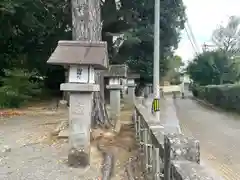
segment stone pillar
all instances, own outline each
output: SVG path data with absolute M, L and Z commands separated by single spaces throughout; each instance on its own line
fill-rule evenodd
M 68 83 L 61 84 L 60 89 L 63 91 L 69 92 L 69 146 L 70 146 L 68 155 L 68 159 L 69 165 L 74 166 L 85 166 L 89 165 L 90 151 L 90 141 L 91 117 L 93 102 L 93 92 L 101 91 L 100 90 L 99 84 L 95 84 L 94 73 L 94 68 L 91 66 L 81 66 L 71 65 L 69 71 Z
M 123 85 L 122 92 L 122 98 L 126 98 L 127 92 L 126 94 L 128 86 L 127 83 L 127 79 L 125 78 L 121 78 L 122 82 L 122 87 Z
M 110 91 L 110 117 L 111 119 L 114 123 L 114 127 L 117 132 L 120 130 L 120 120 L 121 100 L 121 95 L 122 85 L 120 85 L 120 78 L 116 77 L 113 77 L 109 79 L 109 85 L 107 85 L 107 89 L 111 90 Z
M 199 164 L 200 164 L 200 146 L 199 141 L 193 138 L 187 137 L 182 134 L 174 133 L 170 134 L 165 134 L 164 137 L 164 180 L 171 180 L 172 178 L 171 176 L 173 175 L 171 171 L 171 167 L 172 167 L 171 161 L 183 161 L 185 160 L 195 162 Z
M 133 79 L 128 79 L 127 83 L 128 87 L 128 94 L 127 98 L 130 105 L 133 105 L 135 102 L 135 89 L 136 85 L 135 84 L 135 80 Z
M 68 107 L 69 105 L 69 93 L 65 91 L 63 93 L 63 100 L 67 101 Z M 68 80 L 68 77 L 69 69 L 65 69 L 64 76 L 65 74 L 65 81 L 67 84 Z
M 144 97 L 147 98 L 149 94 L 148 92 L 149 92 L 148 90 L 148 86 L 145 86 L 144 89 Z
M 68 83 L 61 84 L 60 89 L 63 91 L 69 92 L 69 143 L 68 162 L 70 166 L 79 167 L 85 167 L 89 165 L 90 161 L 90 138 L 92 114 L 93 98 L 93 92 L 96 92 L 100 90 L 99 85 L 95 83 L 95 69 L 106 69 L 108 64 L 107 61 L 107 44 L 103 42 L 72 41 L 59 41 L 57 47 L 49 59 L 47 63 L 66 66 L 70 67 L 69 68 L 68 79 Z
M 144 89 L 144 97 L 147 98 L 151 93 L 151 84 L 146 84 L 146 85 Z
M 147 95 L 149 95 L 153 93 L 153 91 L 152 84 L 148 83 L 148 85 L 147 83 L 145 88 L 147 89 L 145 90 Z
M 149 89 L 150 87 L 150 94 L 154 93 L 153 92 L 153 84 L 150 84 Z

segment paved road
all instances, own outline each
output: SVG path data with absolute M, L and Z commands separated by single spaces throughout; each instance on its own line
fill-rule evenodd
M 240 180 L 240 116 L 210 109 L 200 104 L 191 98 L 185 99 L 176 99 L 175 104 L 181 128 L 183 133 L 187 135 L 192 136 L 200 140 L 201 150 L 201 156 L 207 164 L 211 166 L 215 170 L 217 174 L 221 175 L 224 179 L 229 180 Z

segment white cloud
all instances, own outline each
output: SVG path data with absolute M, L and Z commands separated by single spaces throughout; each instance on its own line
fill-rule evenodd
M 240 15 L 240 9 L 239 11 L 240 4 L 240 0 L 183 0 L 186 7 L 186 11 L 189 22 L 199 47 L 201 48 L 203 43 L 211 41 L 211 36 L 213 31 L 218 25 L 222 23 L 226 23 L 229 17 L 233 15 Z M 182 39 L 176 52 L 176 53 L 182 57 L 184 61 L 191 60 L 194 56 L 194 51 L 191 44 L 183 30 Z

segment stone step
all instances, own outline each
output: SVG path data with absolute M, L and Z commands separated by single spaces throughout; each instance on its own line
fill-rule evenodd
M 69 136 L 69 129 L 67 128 L 68 129 L 61 130 L 58 135 L 59 138 L 68 138 Z

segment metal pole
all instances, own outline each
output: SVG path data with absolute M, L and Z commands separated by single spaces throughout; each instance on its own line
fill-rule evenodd
M 159 86 L 160 80 L 160 58 L 159 60 L 160 54 L 160 0 L 155 0 L 155 12 L 154 33 L 154 61 L 153 65 L 154 70 L 153 71 L 153 79 L 154 93 L 154 97 L 158 99 L 160 99 L 160 84 Z M 156 120 L 160 120 L 160 113 L 159 111 L 155 113 L 156 119 Z

